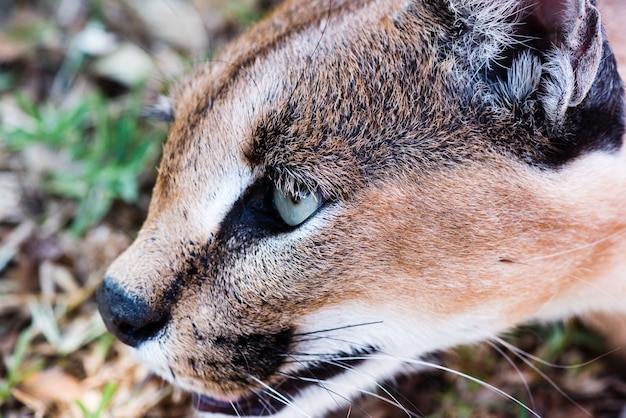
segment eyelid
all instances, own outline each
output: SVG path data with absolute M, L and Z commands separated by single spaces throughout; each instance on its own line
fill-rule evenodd
M 297 202 L 308 197 L 310 195 L 314 195 L 317 201 L 323 200 L 322 199 L 321 193 L 318 188 L 317 190 L 313 191 L 303 190 L 299 190 L 291 196 L 294 201 Z

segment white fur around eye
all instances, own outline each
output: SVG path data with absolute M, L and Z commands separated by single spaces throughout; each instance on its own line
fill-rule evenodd
M 273 193 L 273 199 L 276 210 L 284 222 L 290 226 L 295 226 L 299 225 L 311 216 L 322 204 L 322 198 L 316 193 L 309 193 L 311 192 L 299 193 L 296 197 L 290 194 L 286 194 L 282 191 L 275 187 Z

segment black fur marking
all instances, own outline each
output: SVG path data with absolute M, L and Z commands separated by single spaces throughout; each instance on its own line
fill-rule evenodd
M 232 370 L 231 372 L 244 382 L 251 383 L 255 383 L 248 380 L 248 374 L 265 381 L 275 374 L 285 360 L 284 354 L 288 352 L 289 345 L 292 339 L 292 334 L 291 330 L 287 329 L 280 332 L 271 334 L 256 334 L 240 335 L 232 337 L 228 336 L 219 336 L 215 338 L 213 342 L 215 346 L 226 352 L 232 353 L 232 358 L 229 366 Z
M 374 348 L 365 348 L 354 353 L 338 353 L 320 364 L 313 363 L 310 367 L 303 370 L 297 375 L 284 374 L 283 379 L 272 387 L 287 399 L 295 398 L 301 391 L 312 385 L 317 385 L 316 381 L 323 382 L 343 373 L 358 365 L 364 361 L 363 357 L 376 352 Z M 287 404 L 263 388 L 258 392 L 253 393 L 234 402 L 224 402 L 194 393 L 193 405 L 198 411 L 205 412 L 218 413 L 236 416 L 267 416 L 275 414 L 285 408 Z M 285 354 L 283 358 L 289 358 Z
M 265 178 L 253 184 L 233 206 L 221 223 L 216 238 L 217 243 L 216 248 L 226 247 L 230 252 L 236 244 L 232 242 L 232 238 L 241 243 L 255 240 L 276 234 L 290 231 L 294 229 L 284 223 L 274 208 L 272 200 L 273 183 L 269 179 Z

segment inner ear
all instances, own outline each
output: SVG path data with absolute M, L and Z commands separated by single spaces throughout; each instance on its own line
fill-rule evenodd
M 549 0 L 537 1 L 527 0 L 522 2 L 521 15 L 521 20 L 524 25 L 520 27 L 520 31 L 531 38 L 534 41 L 539 43 L 539 49 L 544 50 L 553 45 L 561 43 L 565 32 L 569 23 L 571 11 L 568 4 L 568 0 Z

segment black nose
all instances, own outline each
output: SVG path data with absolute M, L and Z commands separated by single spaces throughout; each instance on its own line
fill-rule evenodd
M 135 347 L 154 336 L 158 331 L 164 327 L 169 318 L 168 311 L 155 309 L 140 297 L 128 292 L 122 288 L 111 278 L 106 277 L 97 292 L 96 297 L 100 313 L 108 330 L 112 333 L 122 342 L 130 346 Z

